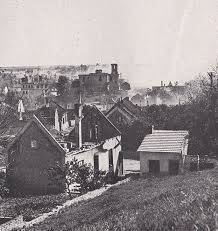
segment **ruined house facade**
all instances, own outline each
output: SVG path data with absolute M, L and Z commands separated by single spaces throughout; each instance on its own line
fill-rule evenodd
M 69 136 L 69 139 L 77 143 L 76 147 L 80 147 L 80 149 L 75 150 L 67 154 L 66 157 L 69 160 L 75 158 L 82 163 L 90 164 L 97 170 L 109 171 L 114 173 L 116 175 L 123 175 L 123 159 L 121 153 L 121 134 L 119 130 L 113 125 L 97 107 L 93 106 L 87 107 L 82 117 L 81 110 L 81 105 L 76 106 L 78 113 L 76 113 L 75 130 L 73 130 Z
M 95 73 L 83 74 L 79 75 L 79 79 L 80 85 L 87 93 L 101 93 L 109 91 L 115 92 L 119 90 L 119 80 L 118 65 L 116 64 L 111 64 L 111 73 L 105 73 L 100 69 L 95 71 Z

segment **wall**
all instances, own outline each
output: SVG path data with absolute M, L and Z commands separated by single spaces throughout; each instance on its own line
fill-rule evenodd
M 76 152 L 69 154 L 71 153 L 66 154 L 66 162 L 69 161 L 70 161 L 74 158 L 75 158 L 79 161 L 84 161 L 84 163 L 93 165 L 94 167 L 94 155 L 98 155 L 99 157 L 99 169 L 103 171 L 109 171 L 109 150 L 106 150 L 102 148 L 102 145 L 98 145 L 100 146 L 97 146 L 88 150 L 80 151 Z M 119 161 L 118 161 L 120 150 L 121 152 L 121 144 L 119 143 L 118 145 L 113 148 L 113 158 L 114 172 L 118 171 L 119 167 Z M 117 137 L 115 138 L 109 139 L 106 141 L 109 141 L 113 142 Z M 117 138 L 120 139 L 120 137 Z
M 155 153 L 143 152 L 139 152 L 140 154 L 140 170 L 141 174 L 150 172 L 149 171 L 149 160 L 160 160 L 160 172 L 164 173 L 168 173 L 169 169 L 169 160 L 180 160 L 180 166 L 182 166 L 182 155 L 178 153 Z
M 120 109 L 119 108 L 115 108 L 115 109 L 111 111 L 111 113 L 107 115 L 107 117 L 116 127 L 122 131 L 123 127 L 130 125 L 131 125 L 134 120 L 133 116 L 131 119 L 130 115 L 127 114 Z
M 91 73 L 87 75 L 79 75 L 79 77 L 80 85 L 85 87 L 87 90 L 100 91 L 105 91 L 106 84 L 110 81 L 109 76 L 107 73 Z
M 45 193 L 51 190 L 50 182 L 50 178 L 48 173 L 48 169 L 56 164 L 57 160 L 60 164 L 64 164 L 65 159 L 64 154 L 59 151 L 51 142 L 47 137 L 37 126 L 34 122 L 33 122 L 20 138 L 19 142 L 16 142 L 13 147 L 9 151 L 9 160 L 10 166 L 9 168 L 10 180 L 12 180 L 11 185 L 12 192 L 22 192 L 34 194 L 40 193 Z M 31 140 L 37 140 L 37 148 L 31 148 Z
M 118 132 L 102 114 L 95 108 L 91 108 L 87 114 L 82 120 L 82 136 L 83 142 L 95 142 L 96 140 L 94 133 L 92 137 L 90 137 L 90 130 L 93 131 L 96 125 L 98 126 L 97 133 L 98 133 L 97 136 L 98 141 L 103 141 L 110 138 L 115 137 L 118 133 Z

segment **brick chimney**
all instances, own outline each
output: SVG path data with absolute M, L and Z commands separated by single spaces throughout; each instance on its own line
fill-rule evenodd
M 79 101 L 76 105 L 75 103 L 75 132 L 76 144 L 79 149 L 82 148 L 82 108 L 81 95 L 81 93 L 79 97 Z

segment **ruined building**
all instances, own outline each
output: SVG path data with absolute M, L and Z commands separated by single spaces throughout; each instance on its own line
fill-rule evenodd
M 112 92 L 116 92 L 119 91 L 119 80 L 118 65 L 116 64 L 111 64 L 111 74 L 103 72 L 102 71 L 101 69 L 96 70 L 95 73 L 83 74 L 79 75 L 80 86 L 88 93 L 103 93 L 108 91 Z

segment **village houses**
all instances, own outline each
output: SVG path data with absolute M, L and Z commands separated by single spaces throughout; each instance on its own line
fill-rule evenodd
M 118 129 L 94 106 L 90 106 L 85 109 L 81 103 L 75 104 L 75 122 L 65 127 L 62 122 L 66 112 L 54 102 L 53 107 L 44 107 L 26 118 L 24 112 L 22 116 L 9 126 L 10 133 L 8 133 L 8 153 L 8 159 L 7 170 L 10 187 L 13 194 L 17 194 L 21 193 L 28 194 L 44 194 L 54 192 L 60 192 L 64 190 L 64 185 L 57 185 L 51 184 L 51 180 L 49 177 L 49 169 L 57 163 L 62 165 L 68 161 L 76 159 L 82 164 L 91 164 L 95 170 L 102 170 L 108 172 L 112 172 L 116 175 L 123 175 L 123 166 L 122 157 L 120 153 L 121 149 L 121 135 Z M 68 131 L 68 135 L 63 136 L 59 133 Z

